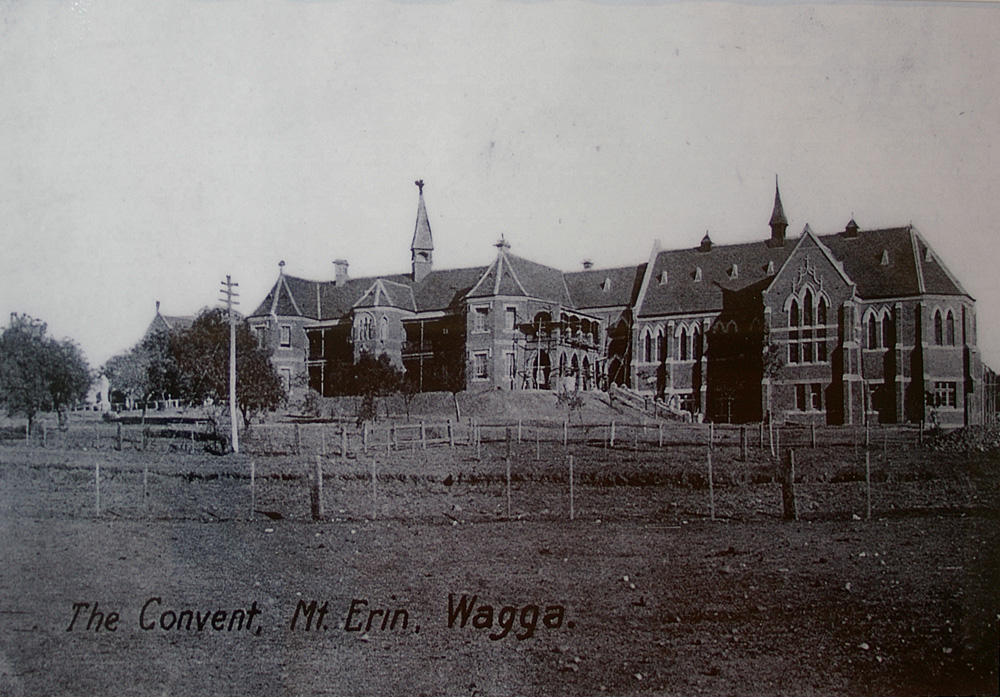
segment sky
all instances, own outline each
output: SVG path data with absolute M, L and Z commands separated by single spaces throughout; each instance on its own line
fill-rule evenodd
M 346 258 L 353 277 L 407 271 L 417 203 L 416 179 L 423 179 L 438 268 L 487 264 L 502 234 L 514 253 L 564 270 L 643 263 L 657 238 L 665 249 L 696 246 L 707 230 L 717 245 L 766 238 L 777 174 L 791 236 L 808 225 L 819 234 L 841 230 L 853 216 L 863 229 L 913 224 L 977 301 L 980 345 L 986 363 L 1000 369 L 1000 236 L 1000 79 L 1000 4 L 977 3 L 441 2 L 164 2 L 0 0 L 0 325 L 15 311 L 44 319 L 52 335 L 77 340 L 94 368 L 140 339 L 160 300 L 163 314 L 187 315 L 218 303 L 220 283 L 228 273 L 240 284 L 242 311 L 252 312 L 277 278 L 279 260 L 291 276 L 332 280 L 334 259 Z

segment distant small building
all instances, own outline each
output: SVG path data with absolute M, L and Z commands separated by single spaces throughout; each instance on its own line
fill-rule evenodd
M 157 300 L 155 304 L 155 314 L 153 319 L 143 335 L 143 340 L 157 333 L 164 332 L 181 331 L 190 329 L 193 324 L 195 318 L 192 316 L 174 316 L 162 315 L 160 312 L 160 301 Z
M 92 383 L 84 400 L 85 408 L 92 411 L 107 412 L 111 410 L 110 393 L 110 386 L 108 378 L 104 374 L 100 374 Z

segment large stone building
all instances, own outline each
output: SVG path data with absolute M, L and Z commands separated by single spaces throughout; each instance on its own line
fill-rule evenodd
M 420 188 L 409 274 L 350 279 L 347 261 L 336 260 L 333 280 L 307 280 L 285 274 L 283 268 L 266 299 L 249 318 L 259 337 L 274 349 L 274 362 L 290 387 L 300 380 L 323 394 L 335 394 L 340 375 L 364 352 L 389 355 L 419 390 L 492 388 L 507 390 L 607 389 L 613 383 L 661 399 L 672 409 L 709 420 L 848 423 L 921 421 L 931 417 L 945 425 L 980 421 L 982 368 L 976 346 L 975 303 L 912 226 L 863 232 L 852 219 L 840 233 L 817 235 L 807 225 L 798 238 L 786 237 L 787 221 L 776 186 L 769 237 L 749 244 L 714 245 L 707 233 L 697 248 L 662 251 L 657 241 L 645 265 L 565 272 L 512 255 L 508 242 L 498 241 L 496 258 L 488 266 L 442 270 L 433 268 L 433 241 L 421 183 Z

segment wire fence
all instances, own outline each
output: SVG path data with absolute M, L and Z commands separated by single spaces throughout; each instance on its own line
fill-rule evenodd
M 92 429 L 50 432 L 42 439 L 4 439 L 0 452 L 0 512 L 31 517 L 70 516 L 197 520 L 358 520 L 372 518 L 438 521 L 456 525 L 469 522 L 516 519 L 612 521 L 626 519 L 678 524 L 694 519 L 747 520 L 759 517 L 877 517 L 917 511 L 974 511 L 997 504 L 995 461 L 988 457 L 937 453 L 921 446 L 922 431 L 909 427 L 783 427 L 561 422 L 445 423 L 386 423 L 360 429 L 349 423 L 274 424 L 252 428 L 242 454 L 223 458 L 204 454 L 215 443 L 206 424 L 151 426 L 98 423 Z

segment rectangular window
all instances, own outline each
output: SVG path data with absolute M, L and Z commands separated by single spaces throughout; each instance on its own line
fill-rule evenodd
M 258 343 L 261 347 L 265 345 L 266 337 L 266 327 L 263 325 L 258 325 L 254 327 L 254 333 Z
M 474 379 L 479 380 L 484 380 L 488 378 L 487 366 L 488 356 L 487 352 L 473 353 L 473 369 Z
M 789 363 L 796 364 L 800 362 L 800 350 L 798 330 L 790 330 L 789 343 Z
M 510 388 L 513 389 L 516 376 L 516 369 L 515 354 L 512 352 L 506 352 L 504 355 L 506 375 L 508 379 Z
M 822 411 L 823 407 L 822 392 L 822 384 L 818 383 L 810 384 L 798 384 L 795 386 L 796 392 L 796 409 L 799 411 Z
M 517 327 L 517 312 L 516 307 L 505 307 L 505 328 L 509 331 L 514 331 Z
M 953 408 L 957 408 L 957 382 L 935 382 L 935 406 L 940 407 Z
M 476 332 L 487 332 L 487 323 L 489 315 L 489 307 L 475 307 L 473 314 L 473 330 Z
M 287 325 L 282 325 L 280 328 L 280 347 L 286 348 L 291 346 L 291 327 Z

